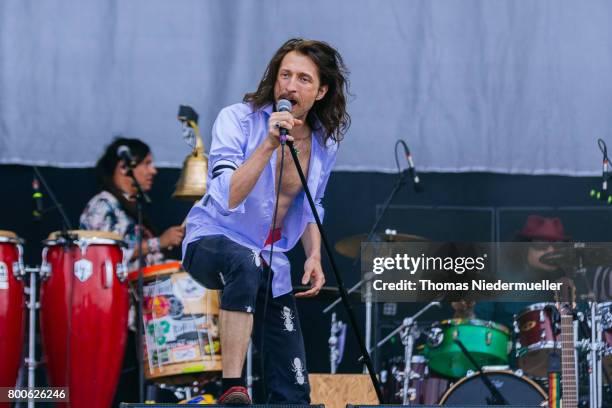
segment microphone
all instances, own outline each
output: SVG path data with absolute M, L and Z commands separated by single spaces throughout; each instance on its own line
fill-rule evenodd
M 41 220 L 43 211 L 43 195 L 40 189 L 40 184 L 38 178 L 34 175 L 32 182 L 32 188 L 33 192 L 32 196 L 35 202 L 35 208 L 32 213 L 35 220 Z
M 402 143 L 404 150 L 407 162 L 408 162 L 408 170 L 407 168 L 408 173 L 413 180 L 413 185 L 415 192 L 419 193 L 424 191 L 424 188 L 418 175 L 415 168 L 411 153 L 406 143 L 402 141 Z
M 291 112 L 292 105 L 290 101 L 286 99 L 280 99 L 277 103 L 277 111 L 280 112 Z M 283 146 L 286 143 L 287 139 L 287 129 L 281 127 L 280 130 L 280 141 Z
M 609 168 L 609 163 L 607 158 L 603 158 L 602 182 L 602 193 L 605 193 L 607 196 L 608 183 L 609 173 L 608 166 Z
M 134 168 L 137 164 L 135 159 L 132 154 L 130 148 L 124 145 L 120 145 L 117 149 L 117 156 L 124 161 L 126 165 L 130 168 Z

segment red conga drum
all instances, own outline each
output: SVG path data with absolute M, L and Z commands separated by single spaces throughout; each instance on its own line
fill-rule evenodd
M 22 257 L 22 240 L 13 232 L 0 230 L 0 387 L 15 387 L 22 354 L 22 347 L 24 339 L 25 317 L 25 308 L 24 289 L 22 279 L 24 272 Z M 9 403 L 0 403 L 0 407 L 8 407 Z
M 129 299 L 126 279 L 127 271 L 122 248 L 124 244 L 120 236 L 105 231 L 68 231 L 68 236 L 53 232 L 44 243 L 43 262 L 41 269 L 41 303 L 40 318 L 42 341 L 51 385 L 55 387 L 69 387 L 69 402 L 60 406 L 96 408 L 107 408 L 111 405 L 121 370 L 127 334 Z

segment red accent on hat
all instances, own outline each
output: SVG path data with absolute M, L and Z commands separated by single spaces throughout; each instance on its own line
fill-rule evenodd
M 538 239 L 550 241 L 567 241 L 571 239 L 571 237 L 565 234 L 564 228 L 561 220 L 557 217 L 549 218 L 537 215 L 529 215 L 525 224 L 519 234 L 519 236 L 530 239 Z

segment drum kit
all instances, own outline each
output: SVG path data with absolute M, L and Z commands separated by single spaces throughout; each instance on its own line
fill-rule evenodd
M 399 334 L 405 355 L 395 355 L 382 362 L 379 374 L 385 403 L 408 405 L 433 404 L 447 405 L 468 404 L 479 405 L 502 404 L 546 405 L 548 400 L 549 358 L 553 353 L 561 354 L 560 313 L 555 303 L 537 303 L 526 306 L 514 316 L 512 329 L 495 322 L 476 319 L 451 319 L 419 325 L 416 319 L 431 307 L 440 306 L 440 302 L 431 302 L 413 316 L 404 318 L 402 324 L 377 343 L 378 348 Z M 612 403 L 612 383 L 608 376 L 612 374 L 612 302 L 597 303 L 587 298 L 590 310 L 583 322 L 591 329 L 578 340 L 578 321 L 573 322 L 574 340 L 575 372 L 582 373 L 583 385 L 588 381 L 590 407 L 602 407 Z M 577 243 L 574 251 L 565 247 L 541 260 L 559 266 L 578 268 L 584 266 L 589 257 L 577 255 L 585 246 Z M 336 245 L 336 250 L 347 257 L 358 258 L 363 235 L 357 235 L 340 240 Z M 377 242 L 426 242 L 425 238 L 389 230 L 379 236 Z M 337 364 L 338 342 L 334 340 L 341 324 L 333 313 L 330 343 L 330 353 L 333 370 Z M 592 263 L 601 265 L 612 264 L 612 254 L 600 248 L 587 248 Z M 510 369 L 510 363 L 516 363 L 516 369 Z M 579 360 L 583 369 L 578 372 Z M 604 258 L 610 263 L 601 263 Z
M 381 376 L 388 403 L 400 403 L 404 405 L 430 404 L 451 405 L 462 404 L 487 405 L 493 402 L 500 405 L 509 404 L 541 405 L 546 401 L 547 395 L 542 386 L 529 374 L 521 370 L 511 370 L 509 366 L 509 356 L 512 346 L 510 330 L 502 325 L 493 322 L 476 319 L 452 319 L 434 323 L 427 327 L 419 327 L 413 317 L 405 319 L 399 331 L 405 350 L 404 358 L 394 357 L 388 361 Z M 495 395 L 487 386 L 487 382 L 492 383 L 504 400 L 494 401 Z M 378 343 L 379 347 L 398 333 L 397 329 Z M 425 337 L 423 344 L 418 347 L 414 347 L 414 338 Z M 409 348 L 418 350 L 420 354 L 408 355 Z M 412 361 L 408 368 L 403 362 Z
M 41 266 L 32 268 L 23 265 L 23 240 L 11 231 L 0 231 L 0 356 L 0 387 L 15 387 L 21 362 L 26 324 L 25 304 L 29 310 L 29 347 L 26 365 L 28 372 L 28 387 L 34 387 L 36 333 L 36 312 L 39 308 L 41 344 L 50 387 L 68 387 L 70 402 L 58 406 L 106 408 L 111 405 L 120 374 L 127 339 L 130 283 L 137 278 L 137 272 L 128 273 L 125 245 L 120 236 L 109 232 L 73 230 L 53 233 L 44 241 Z M 181 269 L 178 261 L 144 268 L 144 296 L 145 352 L 144 367 L 146 378 L 167 388 L 169 384 L 189 398 L 195 384 L 201 385 L 221 375 L 221 353 L 217 327 L 219 306 L 218 293 L 203 288 Z M 38 286 L 40 297 L 37 301 Z

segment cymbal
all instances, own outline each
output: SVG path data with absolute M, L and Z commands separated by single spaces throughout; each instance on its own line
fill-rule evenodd
M 552 252 L 543 255 L 540 259 L 543 264 L 565 268 L 578 268 L 584 266 L 593 266 L 612 265 L 612 246 L 594 245 L 590 246 L 578 246 L 561 248 L 557 248 Z
M 339 298 L 340 298 L 340 290 L 336 287 L 324 286 L 315 297 L 305 298 L 297 298 L 300 299 L 309 299 L 328 302 L 332 302 Z M 348 296 L 352 303 L 361 302 L 361 294 L 360 289 L 348 294 Z M 293 293 L 303 292 L 310 289 L 310 286 L 294 286 Z
M 358 234 L 356 235 L 346 237 L 336 243 L 335 248 L 338 253 L 350 258 L 357 258 L 360 254 L 362 242 L 366 242 L 367 234 Z M 375 233 L 370 242 L 392 243 L 390 242 L 428 242 L 429 240 L 423 237 L 415 235 L 396 233 Z

